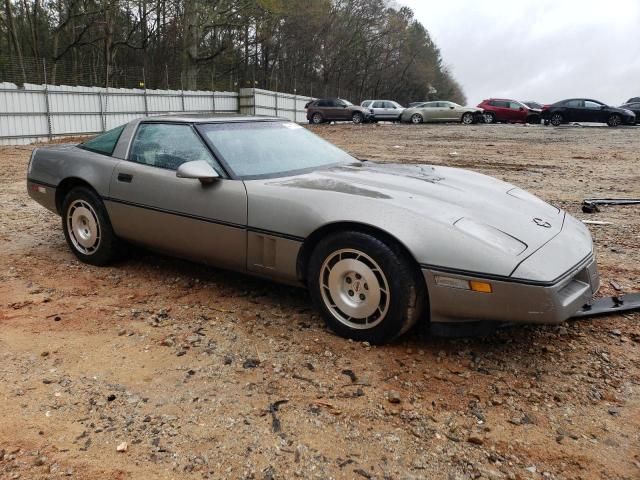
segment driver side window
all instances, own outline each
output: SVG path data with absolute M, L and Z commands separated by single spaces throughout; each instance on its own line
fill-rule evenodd
M 138 128 L 129 155 L 129 160 L 139 163 L 160 168 L 175 170 L 183 163 L 198 160 L 204 160 L 214 167 L 215 162 L 207 149 L 190 125 L 183 124 L 141 123 Z
M 566 102 L 565 106 L 571 108 L 582 108 L 583 106 L 583 102 L 580 100 L 573 100 Z
M 600 109 L 601 105 L 595 102 L 591 101 L 585 101 L 585 108 L 592 109 Z

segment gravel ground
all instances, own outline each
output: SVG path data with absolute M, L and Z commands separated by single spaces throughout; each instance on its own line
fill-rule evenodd
M 0 423 L 0 478 L 153 479 L 157 478 L 318 479 L 640 479 L 640 312 L 550 326 L 511 328 L 483 338 L 452 339 L 434 338 L 420 327 L 396 343 L 381 348 L 344 340 L 329 333 L 311 308 L 307 292 L 138 250 L 109 269 L 79 264 L 66 247 L 58 218 L 28 199 L 23 181 L 31 147 L 1 147 L 0 152 L 0 401 L 4 410 Z M 381 125 L 323 125 L 311 129 L 363 159 L 438 164 L 475 169 L 522 186 L 582 219 L 602 220 L 611 224 L 590 226 L 596 242 L 604 295 L 640 290 L 640 218 L 638 207 L 604 207 L 599 214 L 581 214 L 580 201 L 587 196 L 640 196 L 640 128 L 546 128 L 538 126 L 405 126 Z

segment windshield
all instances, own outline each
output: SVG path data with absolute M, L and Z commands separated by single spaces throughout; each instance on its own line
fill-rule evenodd
M 348 101 L 343 99 L 339 99 L 338 102 L 341 102 L 347 105 L 348 106 L 350 106 L 354 105 L 352 103 Z
M 296 123 L 287 122 L 263 121 L 255 122 L 204 124 L 197 127 L 209 144 L 235 176 L 246 179 L 283 176 L 335 165 L 357 164 L 358 160 Z

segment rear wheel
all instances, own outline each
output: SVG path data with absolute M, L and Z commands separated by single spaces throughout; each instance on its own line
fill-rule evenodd
M 468 125 L 474 123 L 474 115 L 470 112 L 466 112 L 468 113 L 463 114 L 461 121 L 463 124 Z
M 364 120 L 364 118 L 363 114 L 359 112 L 355 112 L 352 116 L 352 122 L 355 124 L 361 124 Z
M 410 119 L 412 124 L 418 124 L 423 123 L 423 118 L 421 114 L 417 113 L 416 113 L 412 115 Z
M 556 127 L 560 126 L 563 122 L 564 121 L 563 116 L 559 113 L 553 113 L 550 119 L 551 126 L 552 125 Z
M 426 297 L 424 283 L 417 270 L 397 246 L 388 244 L 371 235 L 355 231 L 333 234 L 321 240 L 311 255 L 308 272 L 308 285 L 315 304 L 322 314 L 328 326 L 339 335 L 356 340 L 379 344 L 393 339 L 409 330 L 422 314 Z
M 616 114 L 612 114 L 608 119 L 607 122 L 608 126 L 612 127 L 616 127 L 620 125 L 622 123 L 622 119 L 620 115 Z
M 312 123 L 318 125 L 316 124 L 321 124 L 324 120 L 322 114 L 321 114 L 317 112 L 312 115 L 311 122 Z
M 490 124 L 496 123 L 496 118 L 495 114 L 490 112 L 487 112 L 483 114 L 485 123 Z
M 118 240 L 114 233 L 102 200 L 92 189 L 85 187 L 75 187 L 67 194 L 63 202 L 62 213 L 62 221 L 65 238 L 70 248 L 77 258 L 86 263 L 101 266 L 106 265 L 115 258 L 119 244 Z

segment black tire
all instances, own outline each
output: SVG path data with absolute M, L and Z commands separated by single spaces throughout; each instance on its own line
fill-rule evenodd
M 321 113 L 317 112 L 313 114 L 311 118 L 310 123 L 317 125 L 323 123 L 324 121 L 324 119 Z
M 65 238 L 69 247 L 79 260 L 86 263 L 99 266 L 107 265 L 116 258 L 120 246 L 120 242 L 114 233 L 106 210 L 102 201 L 95 191 L 86 187 L 75 187 L 64 198 L 62 206 L 62 225 Z M 88 232 L 86 239 L 82 237 L 84 231 Z M 85 228 L 81 227 L 83 217 L 85 221 Z M 96 227 L 92 228 L 94 221 Z
M 421 114 L 417 113 L 413 113 L 410 118 L 410 122 L 413 124 L 420 124 L 424 122 L 424 119 Z
M 461 123 L 467 125 L 469 125 L 475 123 L 474 116 L 474 114 L 470 112 L 467 112 L 462 115 L 461 119 Z
M 607 123 L 607 125 L 611 127 L 616 127 L 622 124 L 622 117 L 618 114 L 613 114 L 608 118 Z
M 352 116 L 352 122 L 355 124 L 362 124 L 364 121 L 364 115 L 360 112 L 354 112 Z
M 550 120 L 550 124 L 556 127 L 560 126 L 564 121 L 562 114 L 556 112 L 551 115 Z
M 427 302 L 426 289 L 419 270 L 397 245 L 387 243 L 369 234 L 356 231 L 331 234 L 320 241 L 310 257 L 307 282 L 313 302 L 324 318 L 328 326 L 338 335 L 358 341 L 367 341 L 373 344 L 380 344 L 390 341 L 408 331 L 421 316 Z M 365 317 L 357 315 L 371 308 L 376 309 Z M 343 305 L 358 311 L 354 313 L 342 311 Z M 365 327 L 367 321 L 373 326 Z
M 491 112 L 487 112 L 483 114 L 484 118 L 484 122 L 488 124 L 492 124 L 496 123 L 496 117 L 494 113 Z

